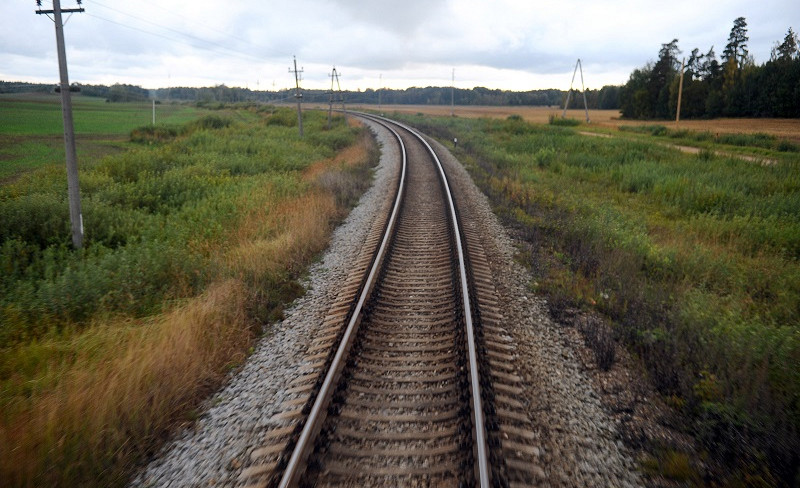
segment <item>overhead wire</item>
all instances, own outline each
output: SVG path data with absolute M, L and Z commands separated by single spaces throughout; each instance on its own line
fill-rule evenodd
M 207 29 L 232 39 L 247 43 L 250 43 L 250 41 L 235 35 L 230 34 L 229 32 L 225 32 L 214 27 L 199 21 L 195 20 L 194 23 L 202 26 Z M 160 10 L 171 15 L 178 19 L 182 19 L 186 17 L 184 15 L 165 8 L 151 1 L 147 0 L 139 0 L 140 3 L 146 3 L 152 7 Z
M 135 19 L 140 22 L 180 35 L 189 40 L 174 37 L 150 30 L 145 29 L 106 18 L 87 11 L 85 12 L 88 16 L 133 30 L 185 45 L 194 48 L 213 52 L 227 56 L 232 56 L 249 61 L 263 62 L 263 59 L 250 54 L 241 52 L 228 47 L 178 30 L 119 10 L 112 7 L 107 6 L 96 0 L 83 0 L 86 2 L 90 1 L 93 5 L 113 11 L 121 15 Z M 198 42 L 207 46 L 197 45 Z

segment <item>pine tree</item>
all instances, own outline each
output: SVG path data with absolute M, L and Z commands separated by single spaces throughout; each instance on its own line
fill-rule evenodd
M 796 33 L 795 34 L 790 26 L 782 44 L 777 44 L 773 47 L 771 55 L 771 60 L 774 61 L 778 60 L 785 61 L 800 59 L 800 51 L 798 37 Z
M 749 38 L 747 35 L 747 24 L 744 17 L 740 17 L 735 20 L 729 36 L 728 42 L 722 55 L 723 65 L 727 65 L 732 59 L 738 68 L 742 68 L 747 60 L 749 52 L 747 48 L 747 42 Z

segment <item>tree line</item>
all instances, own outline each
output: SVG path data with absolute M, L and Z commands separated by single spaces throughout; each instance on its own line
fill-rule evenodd
M 341 98 L 347 104 L 365 104 L 450 105 L 452 99 L 456 105 L 465 106 L 487 105 L 492 106 L 554 106 L 563 107 L 567 92 L 562 90 L 550 89 L 523 91 L 512 91 L 477 87 L 470 89 L 443 87 L 413 87 L 404 89 L 370 89 L 333 93 L 338 104 Z M 275 103 L 294 100 L 295 90 L 262 91 L 222 85 L 210 87 L 173 87 L 148 90 L 136 85 L 116 84 L 111 86 L 82 84 L 75 83 L 72 91 L 79 90 L 84 95 L 104 98 L 110 102 L 144 101 L 151 99 L 163 101 L 189 101 L 203 104 L 249 102 Z M 619 109 L 619 86 L 605 86 L 601 89 L 585 91 L 589 109 Z M 17 82 L 0 82 L 0 93 L 48 93 L 53 91 L 54 85 Z M 327 90 L 309 90 L 303 89 L 303 101 L 310 103 L 328 103 L 331 93 Z M 569 105 L 573 108 L 583 108 L 583 99 L 573 94 Z
M 790 26 L 783 40 L 774 44 L 769 61 L 758 66 L 748 49 L 747 23 L 743 16 L 735 20 L 722 56 L 718 61 L 713 45 L 705 54 L 694 48 L 684 66 L 681 112 L 681 118 L 746 117 L 800 117 L 800 54 L 798 36 Z M 620 90 L 619 101 L 623 117 L 637 119 L 675 119 L 678 101 L 681 63 L 677 38 L 662 45 L 657 60 L 633 71 L 628 81 Z

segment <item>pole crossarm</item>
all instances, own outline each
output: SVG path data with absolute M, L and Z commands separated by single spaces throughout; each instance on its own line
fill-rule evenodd
M 78 13 L 85 12 L 85 8 L 75 8 L 71 9 L 60 9 L 61 14 L 62 13 Z M 34 12 L 37 14 L 55 14 L 56 10 L 38 10 Z

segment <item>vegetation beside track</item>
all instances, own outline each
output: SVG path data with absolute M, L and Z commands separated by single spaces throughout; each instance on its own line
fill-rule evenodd
M 71 250 L 64 164 L 33 163 L 7 176 L 0 188 L 0 471 L 4 486 L 104 486 L 124 484 L 133 467 L 155 451 L 171 427 L 193 418 L 195 406 L 243 359 L 264 325 L 281 316 L 282 306 L 303 291 L 296 280 L 327 243 L 332 228 L 369 184 L 369 166 L 377 161 L 377 151 L 368 133 L 335 117 L 333 128 L 327 131 L 325 113 L 305 113 L 306 138 L 297 138 L 296 116 L 291 110 L 252 106 L 197 113 L 189 122 L 134 130 L 130 142 L 115 141 L 116 149 L 98 157 L 85 156 L 79 161 L 86 241 L 84 251 Z
M 778 163 L 767 167 L 732 157 L 715 156 L 713 150 L 727 146 L 714 145 L 697 155 L 689 155 L 651 140 L 587 137 L 571 127 L 528 124 L 516 116 L 505 120 L 417 117 L 402 117 L 413 125 L 445 142 L 458 138 L 457 155 L 492 201 L 497 213 L 530 244 L 531 253 L 522 257 L 537 275 L 531 286 L 545 294 L 556 316 L 571 308 L 592 308 L 606 315 L 613 322 L 613 336 L 639 357 L 655 387 L 685 420 L 685 430 L 698 440 L 708 459 L 725 466 L 727 471 L 702 472 L 699 459 L 693 464 L 709 482 L 763 486 L 799 483 L 800 442 L 800 188 L 800 158 L 769 141 L 759 147 Z M 594 346 L 599 359 L 606 358 L 604 334 L 598 332 Z M 671 446 L 650 446 L 674 457 Z

